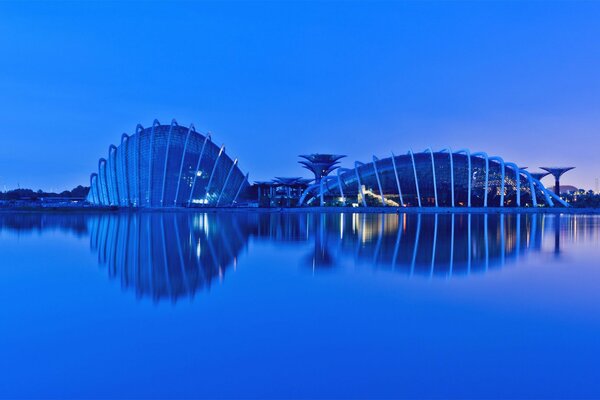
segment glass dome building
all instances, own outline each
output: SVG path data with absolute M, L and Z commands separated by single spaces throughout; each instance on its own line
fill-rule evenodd
M 174 119 L 170 125 L 161 125 L 156 119 L 152 126 L 147 129 L 138 124 L 134 135 L 122 134 L 120 146 L 110 145 L 107 158 L 100 158 L 98 165 L 98 172 L 90 175 L 90 190 L 87 200 L 92 204 L 104 206 L 135 207 L 189 207 L 201 205 L 216 206 L 232 206 L 236 203 L 240 195 L 248 186 L 248 174 L 244 175 L 239 168 L 237 159 L 231 159 L 225 152 L 225 146 L 219 147 L 212 142 L 210 134 L 204 135 L 198 133 L 192 124 L 189 128 L 179 126 Z
M 435 152 L 429 149 L 419 153 L 409 152 L 403 155 L 396 155 L 383 159 L 373 156 L 372 162 L 366 163 L 356 162 L 353 169 L 339 168 L 336 176 L 329 176 L 307 188 L 299 201 L 299 205 L 350 205 L 366 207 L 377 206 L 410 207 L 501 207 L 552 206 L 561 205 L 567 207 L 566 203 L 525 170 L 510 162 L 506 162 L 500 157 L 488 155 L 482 152 L 472 153 L 468 150 L 452 151 L 448 149 Z

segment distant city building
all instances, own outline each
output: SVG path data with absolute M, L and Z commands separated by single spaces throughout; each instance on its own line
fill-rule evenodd
M 248 175 L 244 175 L 239 168 L 237 159 L 233 160 L 226 154 L 224 146 L 219 147 L 212 142 L 210 134 L 204 135 L 198 133 L 192 124 L 189 128 L 179 126 L 175 120 L 169 125 L 161 125 L 156 119 L 152 126 L 145 129 L 139 124 L 134 135 L 122 134 L 120 146 L 110 145 L 107 159 L 100 158 L 97 173 L 91 174 L 90 181 L 91 189 L 86 200 L 94 204 L 105 206 L 136 207 L 189 207 L 202 205 L 217 206 L 230 206 L 235 204 L 243 190 L 248 187 Z

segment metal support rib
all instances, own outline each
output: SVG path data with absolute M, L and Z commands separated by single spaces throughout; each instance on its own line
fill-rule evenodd
M 129 142 L 129 136 L 125 132 L 121 136 L 121 145 L 120 145 L 123 156 L 121 161 L 122 167 L 122 179 L 124 183 L 125 187 L 124 193 L 126 200 L 125 202 L 127 206 L 131 206 L 131 202 L 130 187 L 129 188 L 130 181 L 130 177 L 128 172 Z
M 109 162 L 112 166 L 111 170 L 113 191 L 114 191 L 114 197 L 116 205 L 121 205 L 121 201 L 120 194 L 118 186 L 117 167 L 117 153 L 118 149 L 115 145 L 111 144 L 109 147 Z
M 510 162 L 509 163 L 505 163 L 505 166 L 509 166 L 510 167 L 514 170 L 515 174 L 516 188 L 516 197 L 517 207 L 520 207 L 520 187 L 521 189 L 520 180 L 520 170 L 518 166 L 514 163 Z
M 490 162 L 491 161 L 496 161 L 500 164 L 501 168 L 501 184 L 500 203 L 500 207 L 504 207 L 505 187 L 505 165 L 504 160 L 500 157 L 489 157 Z
M 172 138 L 172 133 L 174 126 L 177 126 L 177 123 L 175 119 L 173 119 L 169 130 L 166 147 L 165 154 L 164 168 L 163 175 L 162 190 L 160 206 L 164 206 L 164 201 L 166 184 L 166 180 L 167 170 L 169 158 L 171 138 Z
M 190 137 L 192 132 L 195 132 L 195 128 L 193 124 L 192 123 L 188 129 L 188 132 L 186 136 L 186 139 L 184 143 L 184 147 L 182 153 L 180 167 L 179 176 L 177 182 L 177 186 L 174 201 L 174 205 L 177 205 L 177 201 L 178 201 L 181 183 L 182 176 L 184 165 L 185 158 L 187 153 L 187 148 Z
M 299 206 L 303 204 L 305 199 L 314 191 L 312 190 L 318 189 L 319 185 L 320 184 L 312 184 L 306 188 L 302 194 L 299 200 L 298 205 Z
M 191 204 L 195 188 L 202 159 L 207 142 L 211 140 L 210 137 L 210 133 L 207 133 L 200 152 L 197 164 L 196 170 L 194 175 L 193 182 L 190 193 L 188 201 L 188 206 Z
M 520 173 L 525 175 L 528 179 L 529 184 L 530 188 L 530 191 L 532 202 L 533 207 L 537 207 L 537 201 L 534 184 L 533 178 L 530 173 L 525 170 L 520 170 Z
M 141 173 L 140 175 L 141 167 L 141 141 L 142 137 L 141 136 L 144 129 L 142 125 L 138 124 L 136 127 L 136 152 L 135 150 L 136 158 L 136 189 L 137 195 L 136 204 L 139 208 L 141 205 Z
M 416 168 L 414 157 L 412 150 L 409 150 L 409 154 L 411 158 L 413 168 L 415 183 L 416 187 L 416 191 L 418 202 L 418 206 L 422 208 L 421 202 L 419 186 Z
M 471 155 L 469 150 L 467 149 L 460 149 L 462 150 L 458 150 L 455 154 L 460 154 L 464 153 L 466 155 L 468 163 L 468 192 L 467 207 L 471 207 L 471 196 L 472 176 L 472 172 Z
M 392 153 L 392 163 L 396 180 L 399 197 L 401 206 L 404 207 L 403 197 L 402 194 L 399 178 L 395 161 L 395 156 L 393 152 Z
M 377 157 L 373 155 L 373 165 L 378 185 L 379 191 L 380 197 L 381 195 L 381 201 L 384 208 L 386 205 L 385 198 L 383 192 L 378 170 L 376 161 L 377 162 L 378 161 Z
M 483 152 L 479 152 L 472 154 L 473 157 L 478 156 L 483 156 L 485 160 L 485 169 L 486 171 L 485 176 L 484 197 L 484 207 L 487 207 L 488 202 L 487 200 L 488 196 L 489 182 L 489 158 L 487 153 Z
M 104 185 L 102 181 L 102 167 L 101 162 L 102 164 L 102 159 L 103 158 L 99 159 L 98 168 L 98 179 L 97 177 L 98 193 L 99 201 L 101 205 L 106 205 Z
M 324 183 L 324 179 L 321 179 L 319 183 L 319 192 L 320 206 L 323 207 L 324 205 L 324 193 L 323 187 Z
M 97 204 L 99 203 L 97 199 L 97 188 L 95 188 L 97 181 L 97 174 L 93 172 L 90 176 L 90 188 L 92 203 Z
M 209 180 L 205 189 L 205 198 L 208 194 L 208 192 L 212 183 L 212 182 L 217 165 L 220 158 L 225 149 L 225 145 L 222 145 L 213 165 L 213 166 Z
M 437 187 L 436 178 L 435 165 L 433 152 L 431 148 L 428 148 L 428 149 L 424 151 L 424 153 L 429 152 L 431 157 L 432 169 L 433 181 L 435 200 L 435 206 L 438 207 L 438 198 Z
M 546 201 L 547 206 L 554 206 L 554 203 L 551 197 L 549 196 L 548 191 L 545 187 L 541 182 L 541 181 L 532 177 L 532 179 L 535 185 L 539 187 L 540 190 L 544 196 Z
M 126 158 L 124 152 L 125 150 L 123 145 L 119 145 L 116 150 L 116 177 L 117 186 L 119 193 L 119 206 L 122 207 L 126 205 L 126 190 L 124 190 L 124 183 L 123 160 Z
M 106 159 L 102 158 L 99 161 L 99 173 L 101 178 L 103 173 L 103 179 L 100 180 L 103 182 L 103 205 L 110 205 L 110 200 L 108 184 L 107 180 L 106 167 L 107 163 Z
M 445 148 L 447 149 L 442 149 L 441 152 L 447 151 L 449 154 L 450 167 L 450 171 L 451 183 L 450 181 L 451 189 L 451 206 L 453 207 L 455 206 L 454 185 L 454 174 L 453 159 L 452 150 L 449 148 Z
M 217 207 L 219 205 L 221 198 L 229 180 L 232 173 L 238 161 L 238 159 L 236 158 L 233 163 L 227 175 L 216 203 Z
M 367 207 L 366 201 L 364 195 L 364 193 L 362 189 L 362 184 L 360 179 L 360 175 L 358 171 L 358 167 L 364 164 L 357 161 L 355 163 L 355 171 L 357 179 L 358 191 L 358 193 L 360 193 L 363 206 Z
M 148 206 L 152 207 L 152 192 L 153 170 L 153 161 L 154 143 L 155 127 L 160 125 L 159 120 L 155 119 L 151 128 L 150 141 L 149 157 L 148 186 L 147 200 Z
M 344 205 L 348 204 L 347 203 L 343 190 L 343 187 L 341 178 L 341 174 L 342 170 L 345 172 L 348 170 L 340 168 L 337 171 L 337 176 L 338 184 L 340 191 L 341 199 L 342 197 Z
M 241 183 L 234 198 L 231 203 L 232 205 L 236 202 L 239 195 L 244 185 L 244 183 L 248 182 L 249 174 L 250 173 L 247 173 L 244 179 Z
M 565 207 L 569 207 L 569 204 L 567 203 L 561 198 L 552 191 L 550 191 L 546 189 L 549 195 L 554 199 L 560 203 Z

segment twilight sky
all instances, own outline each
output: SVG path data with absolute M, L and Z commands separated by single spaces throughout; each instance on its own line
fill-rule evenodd
M 414 149 L 469 148 L 474 151 L 485 151 L 534 170 L 541 165 L 572 165 L 578 168 L 564 176 L 564 183 L 593 189 L 600 170 L 600 3 L 517 2 L 303 3 L 112 3 L 0 3 L 0 9 L 0 190 L 24 187 L 60 190 L 87 183 L 99 157 L 106 157 L 109 144 L 118 142 L 122 132 L 133 133 L 137 122 L 149 127 L 155 117 L 167 124 L 173 117 L 182 125 L 193 123 L 202 131 L 211 130 L 215 143 L 226 143 L 229 155 L 239 158 L 241 170 L 250 172 L 250 180 L 269 179 L 275 176 L 309 176 L 297 163 L 298 153 L 331 152 L 349 155 L 344 165 Z

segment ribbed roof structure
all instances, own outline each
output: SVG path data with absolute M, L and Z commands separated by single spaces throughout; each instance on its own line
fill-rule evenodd
M 91 174 L 88 201 L 95 205 L 126 207 L 185 207 L 205 205 L 212 206 L 231 206 L 235 204 L 241 192 L 248 187 L 248 175 L 244 175 L 239 168 L 237 159 L 232 159 L 226 154 L 224 146 L 218 146 L 213 143 L 210 134 L 204 135 L 196 131 L 193 125 L 187 128 L 179 125 L 174 119 L 170 125 L 162 125 L 156 119 L 149 129 L 138 125 L 134 135 L 122 134 L 120 146 L 110 145 L 107 159 L 101 158 L 98 164 L 98 172 Z
M 510 162 L 505 162 L 501 157 L 491 156 L 482 152 L 472 153 L 468 150 L 453 151 L 446 149 L 436 152 L 429 149 L 418 153 L 409 152 L 402 155 L 379 159 L 375 155 L 370 163 L 356 162 L 353 169 L 338 169 L 337 176 L 329 176 L 307 188 L 300 199 L 300 204 L 304 204 L 317 202 L 324 206 L 327 199 L 334 199 L 342 205 L 351 203 L 360 206 L 473 207 L 507 207 L 567 205 L 562 199 L 544 187 L 542 183 L 525 170 Z

